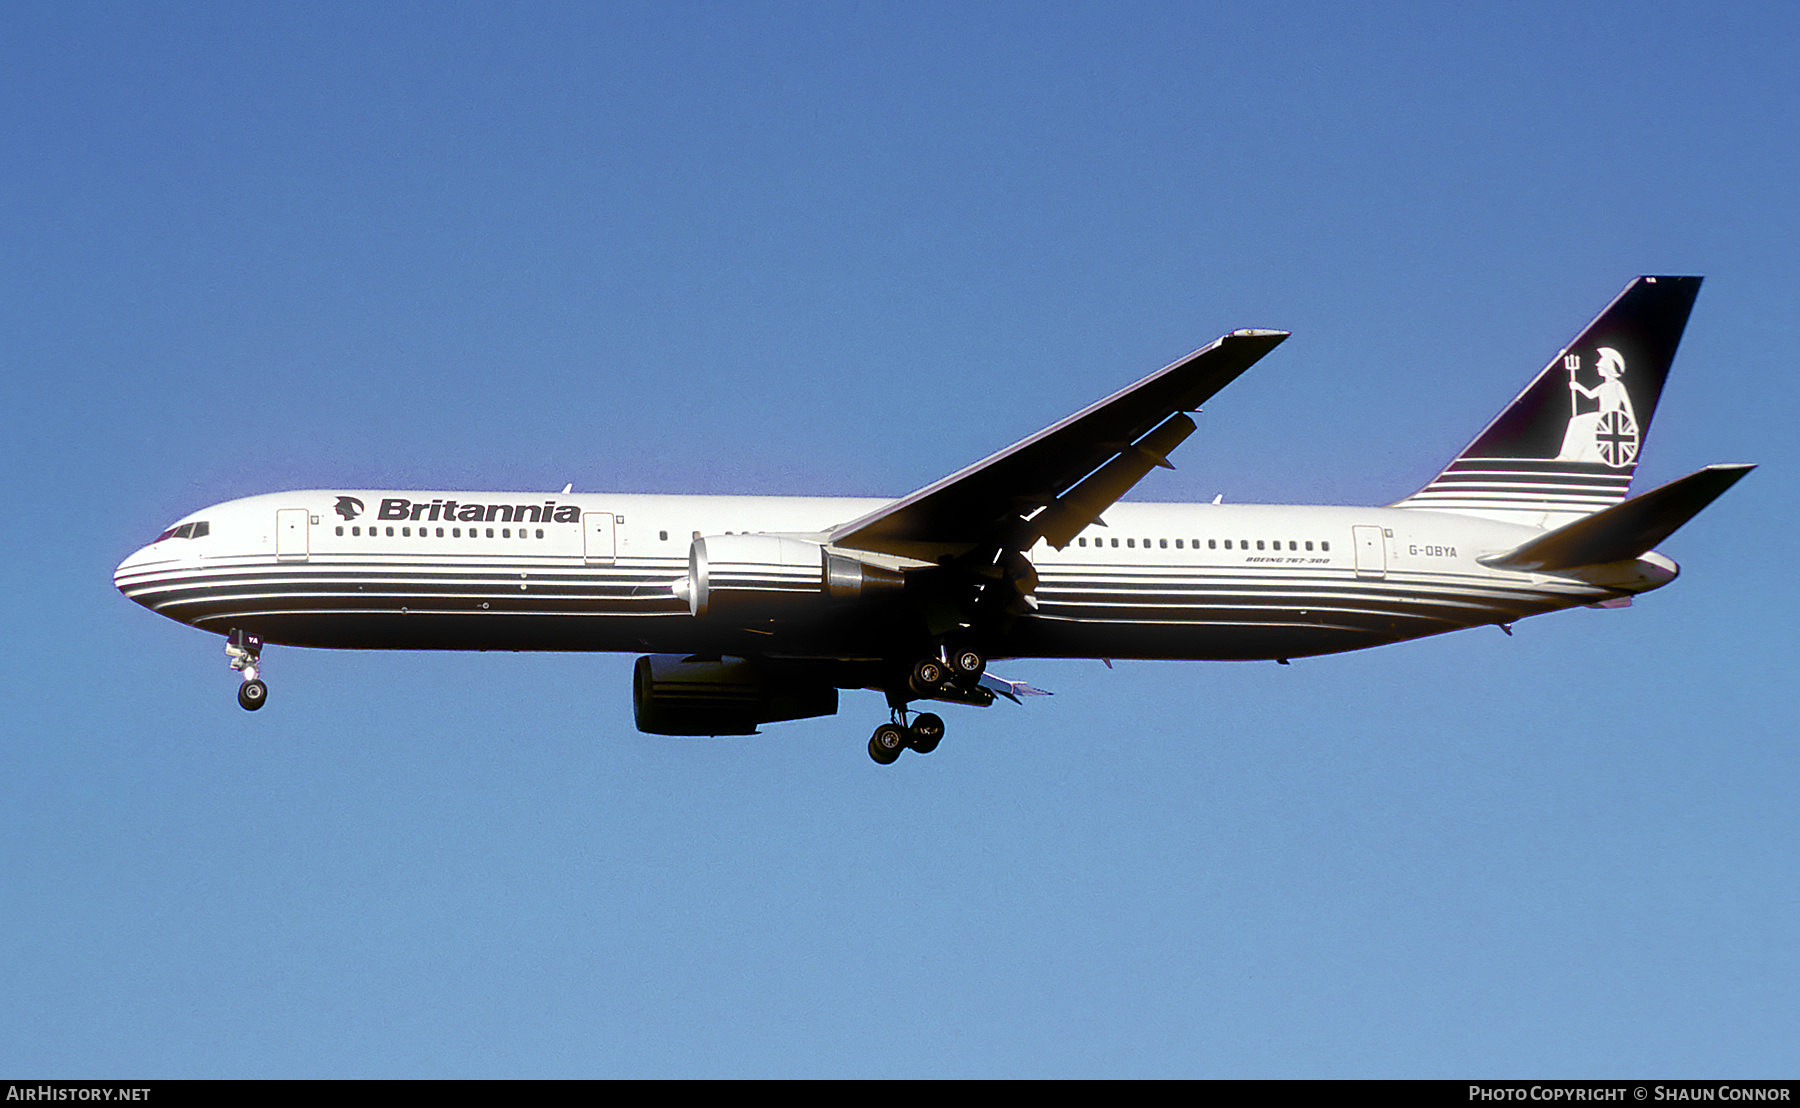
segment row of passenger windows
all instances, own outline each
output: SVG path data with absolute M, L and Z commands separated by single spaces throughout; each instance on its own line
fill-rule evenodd
M 1260 540 L 1238 539 L 1235 549 L 1262 551 L 1266 550 L 1279 551 L 1285 549 L 1289 551 L 1315 551 L 1315 542 L 1299 540 Z M 1172 541 L 1174 549 L 1187 549 L 1190 542 L 1193 550 L 1203 549 L 1199 539 L 1149 539 L 1124 538 L 1123 545 L 1127 548 L 1136 548 L 1141 544 L 1142 549 L 1169 549 Z M 1234 550 L 1233 539 L 1207 539 L 1205 550 Z M 1122 543 L 1120 538 L 1103 539 L 1096 537 L 1091 545 L 1097 548 L 1107 546 L 1118 549 Z M 1330 552 L 1329 542 L 1321 540 L 1316 545 L 1319 552 Z M 1086 536 L 1077 538 L 1077 545 L 1081 547 L 1090 546 Z
M 459 538 L 464 537 L 462 527 L 438 528 L 418 527 L 418 537 L 446 537 Z M 484 537 L 509 539 L 513 537 L 513 529 L 486 527 Z M 542 528 L 535 529 L 535 537 L 525 528 L 519 528 L 517 538 L 522 539 L 544 539 L 545 533 Z M 483 538 L 482 528 L 469 527 L 467 538 Z M 403 526 L 398 529 L 401 537 L 412 537 L 413 529 L 409 526 Z M 356 525 L 349 528 L 352 537 L 360 537 L 363 533 L 363 527 Z M 377 537 L 380 530 L 374 526 L 368 526 L 367 531 L 369 537 Z M 388 537 L 396 537 L 396 527 L 387 526 L 384 533 Z M 339 536 L 345 535 L 345 526 L 338 525 L 335 532 Z M 430 535 L 435 529 L 435 536 Z
M 1284 549 L 1294 552 L 1315 550 L 1315 541 L 1287 540 L 1257 540 L 1207 539 L 1205 549 L 1280 551 Z M 1122 539 L 1125 548 L 1161 549 L 1178 549 L 1202 549 L 1201 540 L 1133 538 Z M 464 530 L 461 526 L 426 528 L 417 528 L 419 537 L 462 538 Z M 513 538 L 513 528 L 467 528 L 469 538 Z M 207 523 L 198 523 L 167 531 L 160 537 L 199 537 L 207 534 Z M 412 537 L 414 529 L 409 526 L 378 528 L 372 525 L 367 528 L 367 537 L 379 537 L 383 529 L 387 537 Z M 535 528 L 534 533 L 519 527 L 517 539 L 545 538 L 544 528 Z M 1091 545 L 1097 548 L 1122 546 L 1119 538 L 1104 539 L 1096 537 Z M 364 527 L 353 524 L 349 529 L 350 537 L 363 537 Z M 1329 542 L 1321 540 L 1316 545 L 1319 552 L 1330 552 Z M 1079 547 L 1089 547 L 1089 539 L 1084 535 L 1076 540 Z M 346 526 L 339 525 L 334 529 L 337 536 L 345 536 Z M 668 531 L 659 531 L 659 539 L 667 541 Z

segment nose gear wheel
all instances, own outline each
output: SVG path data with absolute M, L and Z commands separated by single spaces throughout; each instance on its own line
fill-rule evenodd
M 239 704 L 246 711 L 258 711 L 266 702 L 268 691 L 266 683 L 260 679 L 260 657 L 262 642 L 260 637 L 235 628 L 228 635 L 224 650 L 231 668 L 240 672 L 243 678 L 236 696 Z

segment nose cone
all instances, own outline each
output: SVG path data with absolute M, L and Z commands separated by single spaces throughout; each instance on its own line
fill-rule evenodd
M 113 581 L 116 588 L 129 597 L 130 593 L 128 584 L 136 569 L 144 559 L 145 549 L 140 549 L 128 555 L 116 568 L 113 575 Z
M 172 565 L 176 561 L 159 548 L 160 544 L 154 543 L 130 553 L 117 567 L 113 575 L 114 584 L 126 597 L 146 606 L 145 589 L 154 581 L 159 569 Z
M 115 587 L 124 592 L 126 579 L 143 558 L 146 550 L 140 549 L 126 556 L 115 569 L 113 576 Z

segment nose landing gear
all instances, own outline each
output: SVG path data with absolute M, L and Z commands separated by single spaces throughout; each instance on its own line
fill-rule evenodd
M 266 702 L 268 692 L 266 684 L 259 678 L 262 641 L 259 636 L 251 635 L 239 629 L 233 629 L 229 635 L 224 649 L 231 668 L 240 672 L 243 679 L 237 693 L 238 702 L 244 710 L 253 711 L 260 709 Z

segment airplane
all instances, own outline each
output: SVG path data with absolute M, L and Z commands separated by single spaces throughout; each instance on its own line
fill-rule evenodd
M 1191 414 L 1289 336 L 1281 330 L 1239 329 L 1014 444 L 899 499 L 329 489 L 276 493 L 218 503 L 184 517 L 119 565 L 113 581 L 126 597 L 172 619 L 223 636 L 243 709 L 260 710 L 268 698 L 260 659 L 265 644 L 331 648 L 643 652 L 633 668 L 634 719 L 640 731 L 661 735 L 746 735 L 771 722 L 835 715 L 841 688 L 881 691 L 891 713 L 867 744 L 877 764 L 936 749 L 946 725 L 920 701 L 986 706 L 1043 692 L 987 672 L 989 660 L 1037 658 L 1273 660 L 1338 653 L 1469 628 L 1580 606 L 1617 607 L 1676 578 L 1678 565 L 1652 549 L 1755 467 L 1713 464 L 1646 493 L 1629 494 L 1646 433 L 1702 279 L 1686 275 L 1634 279 L 1467 447 L 1421 488 L 1384 507 L 1148 503 L 1121 499 L 1197 428 Z

